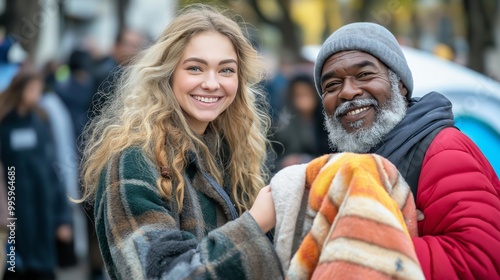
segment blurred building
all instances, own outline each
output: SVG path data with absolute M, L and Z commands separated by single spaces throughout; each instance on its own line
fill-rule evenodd
M 34 59 L 38 65 L 43 65 L 49 61 L 61 61 L 66 59 L 73 48 L 90 45 L 98 52 L 105 54 L 109 52 L 113 45 L 120 26 L 120 11 L 123 11 L 123 27 L 135 29 L 155 38 L 168 23 L 176 12 L 178 5 L 178 0 L 53 0 L 39 0 L 39 9 L 31 14 L 18 14 L 15 20 L 19 26 L 14 33 L 8 34 L 21 41 L 29 43 L 35 46 Z M 9 4 L 16 6 L 18 12 L 31 5 L 35 0 L 21 1 L 17 0 Z M 0 14 L 4 13 L 9 0 L 0 0 Z

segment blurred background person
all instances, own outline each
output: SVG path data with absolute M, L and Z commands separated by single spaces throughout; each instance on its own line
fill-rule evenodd
M 70 113 L 73 124 L 74 134 L 76 138 L 78 138 L 89 119 L 88 113 L 92 100 L 95 88 L 95 80 L 92 74 L 91 69 L 92 58 L 87 50 L 79 49 L 75 49 L 71 54 L 68 61 L 69 75 L 65 80 L 56 82 L 54 86 L 54 90 L 59 96 L 68 109 Z
M 133 29 L 126 28 L 118 32 L 113 49 L 110 55 L 100 56 L 94 50 L 94 60 L 92 73 L 93 73 L 95 80 L 95 95 L 91 105 L 90 113 L 92 117 L 100 114 L 101 107 L 107 100 L 114 90 L 116 82 L 121 74 L 122 72 L 122 67 L 129 65 L 137 54 L 143 49 L 150 44 L 151 41 L 146 34 Z
M 116 38 L 115 43 L 112 54 L 116 64 L 116 66 L 126 66 L 130 64 L 139 51 L 146 47 L 150 43 L 147 35 L 137 30 L 126 28 L 119 32 Z
M 271 138 L 273 141 L 273 147 L 277 155 L 277 159 L 276 166 L 278 170 L 289 165 L 307 162 L 311 159 L 324 154 L 330 153 L 328 142 L 328 135 L 324 128 L 321 101 L 316 92 L 312 75 L 307 73 L 296 73 L 290 80 L 283 100 L 284 107 L 279 116 L 275 134 Z
M 54 142 L 56 162 L 53 166 L 68 196 L 72 198 L 80 198 L 80 188 L 78 182 L 78 159 L 73 124 L 70 112 L 59 96 L 54 92 L 53 88 L 56 82 L 55 73 L 58 64 L 54 62 L 50 62 L 44 67 L 45 83 L 45 90 L 40 102 L 41 107 L 46 111 Z M 80 262 L 85 261 L 88 255 L 87 240 L 87 223 L 85 215 L 81 206 L 70 202 L 70 209 L 72 214 L 74 238 L 72 243 L 68 243 L 58 242 L 58 263 L 60 269 L 73 268 Z
M 19 44 L 12 36 L 4 36 L 0 34 L 0 91 L 3 91 L 9 84 L 11 80 L 17 72 L 19 67 L 19 62 L 25 59 L 26 54 Z
M 48 125 L 46 112 L 38 104 L 43 92 L 44 79 L 41 73 L 25 65 L 20 70 L 0 97 L 0 160 L 4 165 L 4 174 L 7 174 L 5 167 L 14 166 L 16 173 L 15 211 L 16 223 L 16 273 L 7 272 L 4 279 L 55 279 L 55 271 L 57 264 L 57 255 L 56 244 L 57 240 L 68 243 L 72 241 L 71 217 L 68 208 L 68 201 L 66 193 L 53 168 L 55 151 L 51 131 Z

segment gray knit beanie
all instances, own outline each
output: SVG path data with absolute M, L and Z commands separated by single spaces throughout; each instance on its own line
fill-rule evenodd
M 374 23 L 360 22 L 346 25 L 340 28 L 328 37 L 322 46 L 317 57 L 314 68 L 314 76 L 316 88 L 321 97 L 321 74 L 325 61 L 331 56 L 338 52 L 354 50 L 365 52 L 377 58 L 398 75 L 408 91 L 406 96 L 409 101 L 413 88 L 413 81 L 412 74 L 399 44 L 393 34 L 384 27 Z

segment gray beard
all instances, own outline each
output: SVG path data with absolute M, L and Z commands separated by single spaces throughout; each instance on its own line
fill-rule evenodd
M 406 102 L 399 89 L 399 79 L 394 72 L 389 70 L 389 79 L 391 83 L 391 96 L 384 105 L 379 106 L 377 100 L 372 98 L 368 99 L 349 101 L 339 106 L 331 117 L 327 116 L 324 112 L 325 120 L 325 126 L 328 132 L 330 148 L 339 152 L 367 153 L 372 148 L 382 141 L 385 136 L 403 119 L 406 113 Z M 344 128 L 340 122 L 339 117 L 352 106 L 365 106 L 373 104 L 376 111 L 375 121 L 371 127 L 359 129 L 353 132 L 349 132 Z M 352 128 L 360 128 L 363 124 L 364 120 L 359 120 L 348 125 Z

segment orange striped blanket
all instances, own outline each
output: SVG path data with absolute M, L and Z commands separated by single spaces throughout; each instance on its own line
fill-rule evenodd
M 343 153 L 322 156 L 306 164 L 287 167 L 274 176 L 271 181 L 271 190 L 275 204 L 277 219 L 275 231 L 275 247 L 288 279 L 424 279 L 410 236 L 417 236 L 416 211 L 412 193 L 394 165 L 384 158 L 373 154 L 359 154 Z

